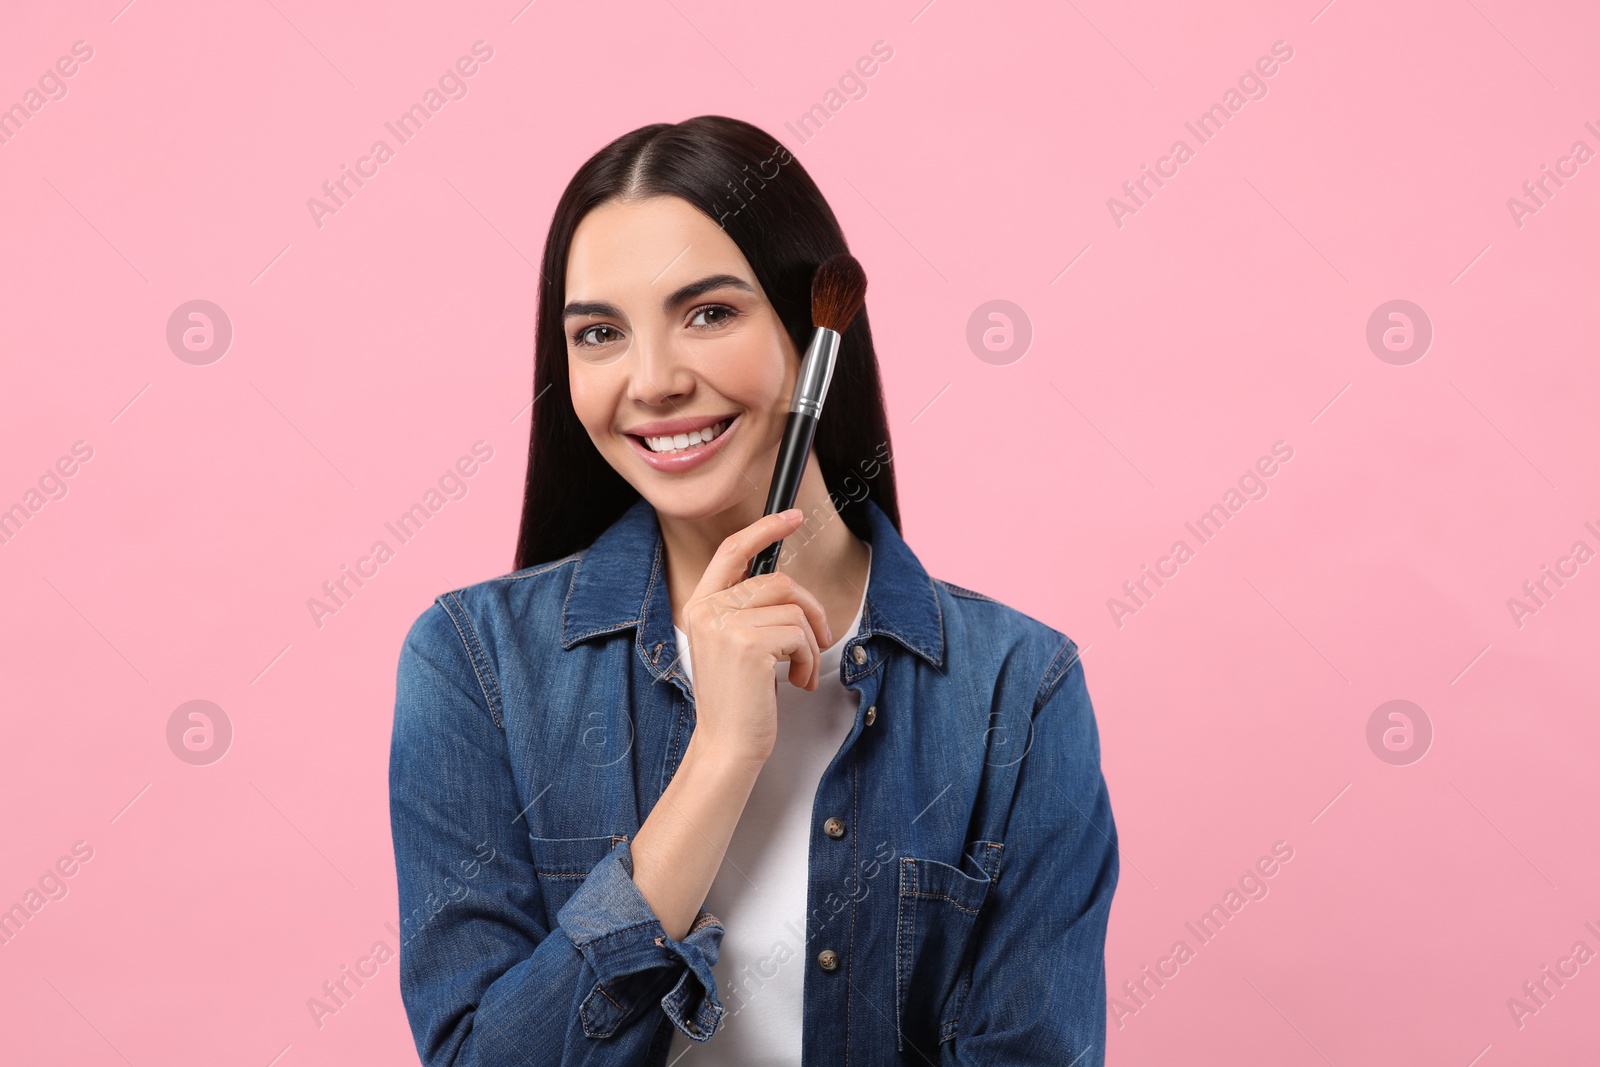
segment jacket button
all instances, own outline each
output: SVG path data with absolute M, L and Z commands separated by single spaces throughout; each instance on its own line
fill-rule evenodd
M 876 708 L 874 704 L 867 709 L 865 716 L 865 724 L 869 726 L 874 723 L 876 716 Z
M 826 949 L 819 953 L 818 958 L 818 962 L 824 971 L 833 971 L 837 969 L 839 962 L 839 958 L 836 952 L 830 949 Z
M 838 817 L 833 817 L 826 820 L 824 827 L 825 833 L 831 838 L 837 839 L 843 837 L 845 833 L 845 824 Z
M 864 648 L 858 645 L 852 651 L 852 658 L 857 665 L 864 664 L 867 658 L 867 654 Z

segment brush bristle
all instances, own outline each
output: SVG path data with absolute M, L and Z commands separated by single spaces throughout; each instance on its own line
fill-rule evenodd
M 861 264 L 849 253 L 840 253 L 829 258 L 819 265 L 813 278 L 812 309 L 813 325 L 828 328 L 842 334 L 860 312 L 864 304 L 867 281 Z

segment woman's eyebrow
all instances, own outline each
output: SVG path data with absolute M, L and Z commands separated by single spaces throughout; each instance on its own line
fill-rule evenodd
M 679 307 L 709 292 L 723 288 L 734 288 L 755 296 L 755 290 L 751 285 L 739 277 L 727 274 L 717 274 L 708 276 L 680 287 L 665 298 L 662 305 L 665 312 L 670 313 Z M 563 313 L 564 318 L 593 315 L 620 318 L 624 316 L 615 305 L 606 302 L 586 301 L 576 301 L 566 304 Z

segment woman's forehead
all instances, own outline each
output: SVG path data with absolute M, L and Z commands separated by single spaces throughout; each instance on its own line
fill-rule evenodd
M 610 201 L 589 212 L 576 228 L 568 255 L 566 293 L 569 301 L 654 297 L 657 293 L 670 291 L 684 282 L 720 272 L 742 278 L 760 289 L 741 251 L 723 229 L 703 213 L 680 198 L 663 196 L 640 201 Z

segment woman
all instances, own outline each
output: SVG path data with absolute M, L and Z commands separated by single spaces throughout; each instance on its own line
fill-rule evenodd
M 636 129 L 582 166 L 560 200 L 546 241 L 538 316 L 531 446 L 515 573 L 443 594 L 410 627 L 399 664 L 390 782 L 402 928 L 401 992 L 424 1064 L 800 1064 L 933 1064 L 1102 1063 L 1105 1020 L 1103 944 L 1119 864 L 1094 719 L 1074 642 L 996 600 L 931 578 L 902 539 L 876 356 L 865 311 L 845 331 L 828 400 L 793 512 L 761 516 L 810 320 L 811 274 L 846 244 L 832 212 L 803 168 L 772 137 L 742 121 L 706 116 Z M 778 573 L 746 580 L 748 559 L 783 539 Z

